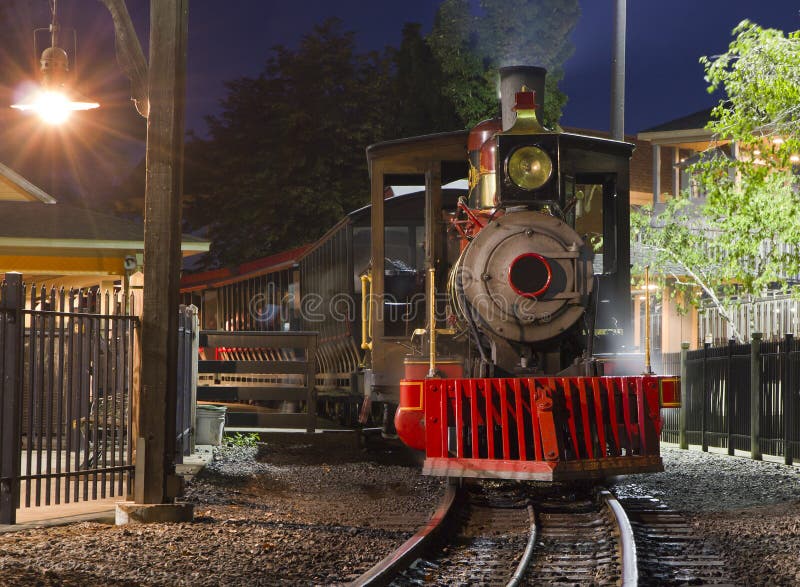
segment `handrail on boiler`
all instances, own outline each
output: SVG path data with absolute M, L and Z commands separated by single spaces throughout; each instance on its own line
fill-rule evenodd
M 371 351 L 373 346 L 372 339 L 372 302 L 371 289 L 372 279 L 371 272 L 360 276 L 361 282 L 362 304 L 361 308 L 362 318 L 362 336 L 361 349 Z

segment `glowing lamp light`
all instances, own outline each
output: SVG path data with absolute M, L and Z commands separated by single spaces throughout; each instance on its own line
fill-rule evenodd
M 64 123 L 70 116 L 72 112 L 99 108 L 99 103 L 86 100 L 84 96 L 70 89 L 72 75 L 70 73 L 70 59 L 67 51 L 59 45 L 59 34 L 60 28 L 57 18 L 58 0 L 50 0 L 51 23 L 48 29 L 37 29 L 34 33 L 34 51 L 37 55 L 37 32 L 48 31 L 50 38 L 50 45 L 43 50 L 39 58 L 42 88 L 33 92 L 23 101 L 10 107 L 18 110 L 35 112 L 45 122 L 54 125 Z M 76 34 L 73 30 L 73 56 L 77 49 Z
M 70 99 L 67 94 L 61 91 L 47 90 L 41 90 L 34 93 L 29 100 L 10 106 L 21 111 L 30 111 L 35 113 L 45 122 L 51 124 L 61 124 L 69 118 L 72 112 L 94 109 L 100 107 L 98 102 L 79 101 Z

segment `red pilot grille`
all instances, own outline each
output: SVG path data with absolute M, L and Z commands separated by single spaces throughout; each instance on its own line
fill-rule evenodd
M 550 285 L 552 277 L 552 269 L 546 258 L 536 253 L 526 253 L 518 256 L 511 264 L 508 273 L 509 284 L 514 291 L 521 296 L 533 298 L 541 295 L 547 291 Z
M 662 422 L 659 407 L 660 376 L 637 376 L 633 377 L 553 377 L 470 379 L 426 379 L 424 383 L 425 439 L 426 461 L 423 472 L 438 475 L 539 479 L 572 478 L 660 470 L 659 437 Z

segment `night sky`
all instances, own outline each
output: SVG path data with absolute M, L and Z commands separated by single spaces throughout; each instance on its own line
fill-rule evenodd
M 723 53 L 731 40 L 731 30 L 745 17 L 765 27 L 772 27 L 787 31 L 800 29 L 800 2 L 792 0 L 633 0 L 628 2 L 626 132 L 636 132 L 709 106 L 715 101 L 706 91 L 699 56 Z M 189 106 L 189 126 L 201 131 L 203 114 L 213 112 L 222 90 L 220 80 L 243 75 L 257 75 L 269 48 L 276 43 L 292 45 L 317 22 L 328 16 L 340 16 L 347 29 L 356 31 L 358 41 L 364 49 L 399 44 L 402 23 L 410 21 L 422 22 L 424 32 L 429 31 L 439 2 L 435 0 L 376 1 L 372 0 L 307 0 L 303 2 L 257 2 L 250 0 L 228 0 L 223 11 L 220 2 L 195 0 L 190 6 L 190 88 L 197 92 Z M 570 98 L 562 122 L 567 125 L 607 130 L 609 125 L 610 66 L 614 0 L 583 0 L 581 17 L 573 34 L 574 54 L 565 65 L 566 74 L 561 87 Z
M 424 33 L 430 30 L 438 0 L 412 0 L 380 2 L 373 0 L 307 0 L 300 2 L 241 0 L 191 0 L 190 5 L 189 65 L 186 128 L 202 136 L 206 131 L 204 116 L 219 113 L 219 100 L 225 96 L 223 81 L 258 74 L 274 44 L 296 45 L 303 35 L 328 16 L 339 16 L 346 30 L 354 30 L 361 50 L 398 46 L 403 22 L 422 22 Z M 628 2 L 626 132 L 633 133 L 712 105 L 716 100 L 707 94 L 698 57 L 723 52 L 731 39 L 730 30 L 745 17 L 762 25 L 787 31 L 800 29 L 799 0 L 634 0 Z M 128 87 L 113 58 L 113 40 L 109 13 L 99 2 L 87 0 L 59 0 L 62 26 L 78 28 L 79 73 L 87 93 L 105 105 L 102 124 L 143 149 L 144 125 L 128 102 Z M 607 131 L 609 124 L 609 98 L 613 0 L 582 0 L 582 15 L 573 34 L 574 54 L 565 65 L 566 75 L 561 87 L 570 98 L 561 124 Z M 47 26 L 49 15 L 47 0 L 17 0 L 8 28 L 17 41 L 16 53 L 6 50 L 2 65 L 5 79 L 0 98 L 10 103 L 20 87 L 16 79 L 34 75 L 32 47 L 24 53 L 29 59 L 19 63 L 19 52 L 30 44 L 32 28 Z M 149 1 L 127 0 L 142 41 L 146 41 Z

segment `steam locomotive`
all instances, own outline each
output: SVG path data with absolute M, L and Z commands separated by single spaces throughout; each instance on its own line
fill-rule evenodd
M 384 142 L 367 147 L 372 203 L 347 215 L 316 243 L 275 260 L 273 274 L 255 262 L 234 272 L 202 307 L 208 316 L 213 302 L 216 326 L 233 322 L 252 329 L 252 315 L 239 308 L 257 292 L 272 291 L 281 327 L 319 332 L 317 382 L 320 404 L 348 419 L 357 405 L 362 422 L 383 410 L 385 433 L 396 434 L 408 446 L 425 451 L 424 473 L 431 475 L 546 480 L 579 479 L 662 470 L 658 439 L 661 427 L 661 408 L 680 406 L 679 380 L 652 375 L 632 348 L 629 231 L 629 165 L 633 144 L 543 128 L 536 113 L 544 99 L 544 69 L 518 66 L 500 70 L 501 118 L 486 121 L 471 129 Z M 246 277 L 259 265 L 261 277 Z
M 655 376 L 631 365 L 625 342 L 631 337 L 628 181 L 633 144 L 545 129 L 537 118 L 537 107 L 543 102 L 545 71 L 539 68 L 515 67 L 500 69 L 502 118 L 481 123 L 467 133 L 435 135 L 373 145 L 367 150 L 372 184 L 371 227 L 372 273 L 362 276 L 364 308 L 362 346 L 371 356 L 362 382 L 368 398 L 388 400 L 399 390 L 399 403 L 394 422 L 403 443 L 426 452 L 425 474 L 548 480 L 600 477 L 615 474 L 661 470 L 658 439 L 661 426 L 660 408 L 679 406 L 679 381 Z M 386 313 L 399 298 L 410 300 L 390 262 L 384 187 L 415 176 L 424 181 L 425 326 L 411 332 L 420 342 L 409 351 L 386 334 Z M 442 184 L 459 175 L 461 160 L 467 154 L 469 189 L 452 210 L 443 206 Z

